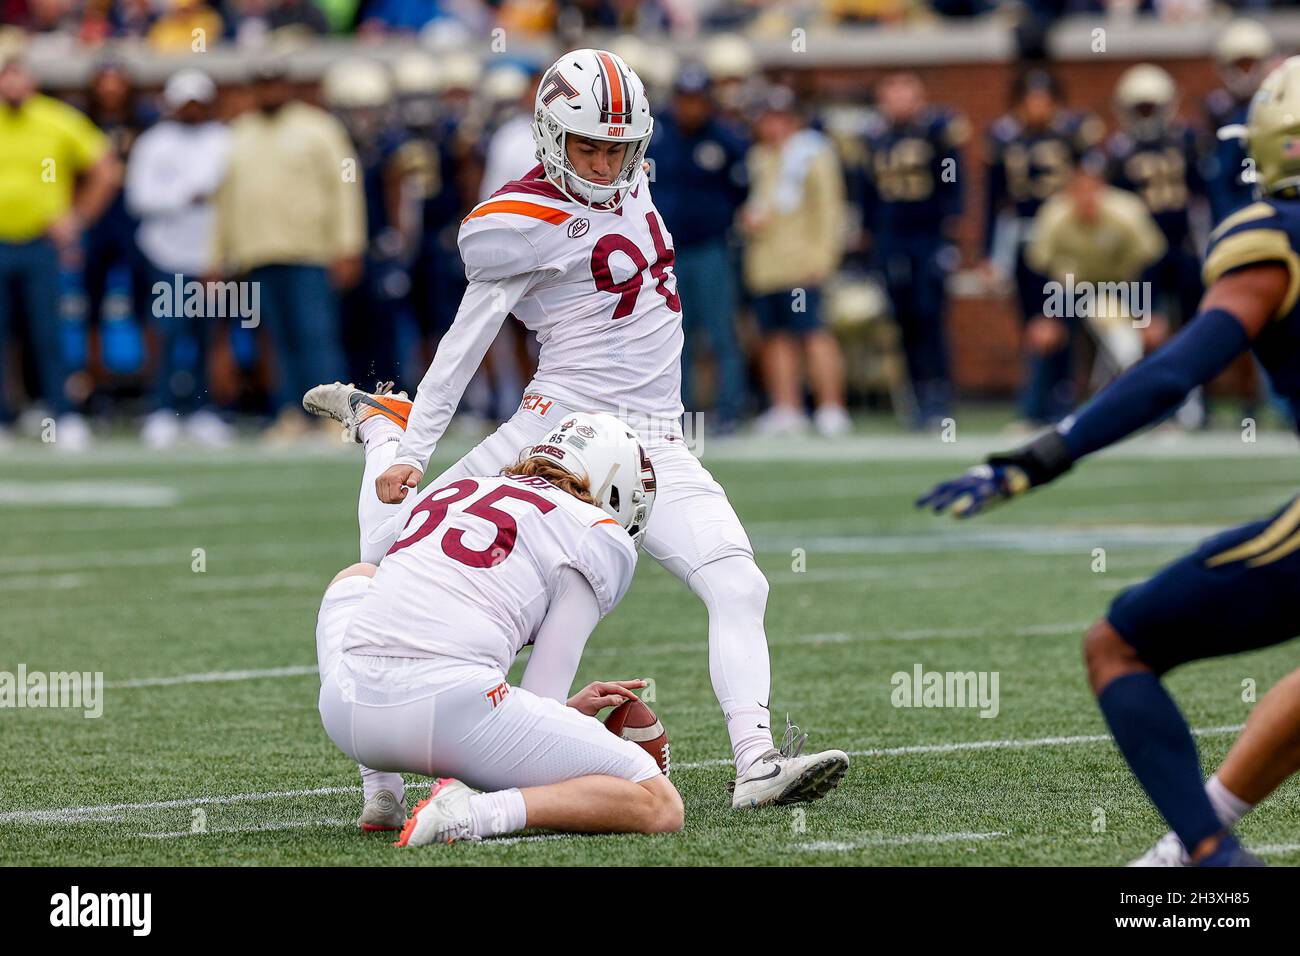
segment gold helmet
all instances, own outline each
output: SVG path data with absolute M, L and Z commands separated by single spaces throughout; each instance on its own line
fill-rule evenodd
M 1168 72 L 1155 64 L 1144 63 L 1129 68 L 1121 76 L 1116 86 L 1114 97 L 1116 111 L 1124 127 L 1141 139 L 1159 135 L 1175 112 L 1177 93 L 1174 81 Z
M 1300 186 L 1300 55 L 1286 60 L 1266 77 L 1251 102 L 1245 129 L 1246 149 L 1254 165 L 1257 188 L 1262 195 L 1269 195 L 1288 187 Z
M 1219 73 L 1224 84 L 1233 95 L 1242 100 L 1253 94 L 1263 74 L 1268 60 L 1274 55 L 1276 48 L 1272 36 L 1264 26 L 1255 20 L 1240 18 L 1232 21 L 1222 33 L 1215 47 L 1215 57 Z
M 392 87 L 388 72 L 376 62 L 361 58 L 348 58 L 335 63 L 326 70 L 321 81 L 322 98 L 331 109 L 341 110 L 383 107 L 392 99 Z
M 413 50 L 402 54 L 396 59 L 392 69 L 394 86 L 398 97 L 425 96 L 432 96 L 442 87 L 439 66 L 431 55 L 423 51 Z

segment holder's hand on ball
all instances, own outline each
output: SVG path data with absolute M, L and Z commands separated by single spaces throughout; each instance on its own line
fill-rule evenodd
M 589 684 L 568 700 L 566 705 L 588 716 L 594 716 L 604 709 L 618 705 L 636 697 L 632 690 L 647 687 L 647 682 L 640 679 L 608 682 L 598 681 Z

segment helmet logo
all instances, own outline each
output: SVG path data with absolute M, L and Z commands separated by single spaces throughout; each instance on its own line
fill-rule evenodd
M 570 238 L 579 238 L 587 233 L 590 227 L 590 223 L 588 219 L 584 218 L 577 218 L 570 222 L 567 232 Z
M 596 438 L 596 431 L 589 426 L 585 425 L 578 425 L 576 429 L 577 433 L 585 438 L 592 439 Z
M 566 99 L 571 99 L 579 95 L 579 91 L 562 76 L 557 68 L 553 67 L 545 76 L 539 89 L 539 98 L 544 106 L 548 106 L 556 99 L 562 97 Z

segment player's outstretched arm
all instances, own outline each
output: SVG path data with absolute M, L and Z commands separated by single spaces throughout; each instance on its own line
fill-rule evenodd
M 1192 389 L 1213 379 L 1245 350 L 1286 301 L 1291 276 L 1284 266 L 1271 263 L 1251 266 L 1222 276 L 1207 292 L 1197 317 L 1174 339 L 1114 381 L 1073 416 L 1014 451 L 990 456 L 986 463 L 938 485 L 917 500 L 917 506 L 966 518 L 1066 473 L 1078 459 L 1117 442 L 1174 411 Z

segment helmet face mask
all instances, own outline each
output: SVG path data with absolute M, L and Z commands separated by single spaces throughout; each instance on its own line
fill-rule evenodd
M 618 56 L 606 51 L 583 49 L 566 54 L 548 69 L 539 84 L 535 104 L 533 131 L 537 159 L 542 163 L 546 175 L 570 200 L 590 208 L 617 209 L 640 180 L 643 164 L 653 130 L 653 122 L 642 82 Z M 608 184 L 584 179 L 574 168 L 568 153 L 570 135 L 600 142 L 627 143 L 627 148 L 618 175 Z

